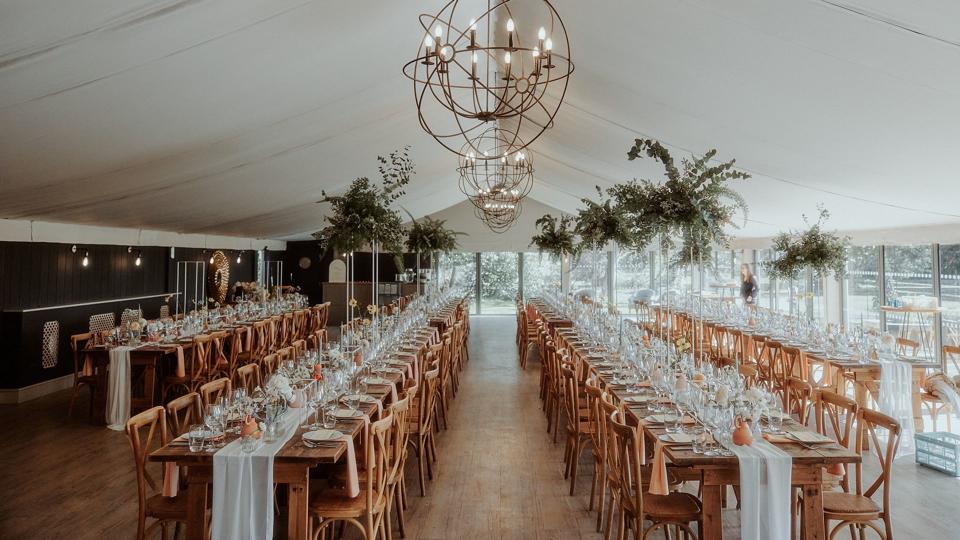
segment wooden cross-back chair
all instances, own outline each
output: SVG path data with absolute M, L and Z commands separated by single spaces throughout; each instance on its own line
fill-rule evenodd
M 229 349 L 230 345 L 228 341 L 230 334 L 224 331 L 217 331 L 209 333 L 211 340 L 211 345 L 210 360 L 208 361 L 206 380 L 213 380 L 222 376 L 230 377 L 236 366 L 231 366 L 229 356 Z
M 136 539 L 142 540 L 150 536 L 157 527 L 161 527 L 163 539 L 167 537 L 167 528 L 171 522 L 187 522 L 187 495 L 182 492 L 173 497 L 164 497 L 161 492 L 163 464 L 159 465 L 161 473 L 159 482 L 155 480 L 148 467 L 148 454 L 156 448 L 165 445 L 169 442 L 164 407 L 157 406 L 138 414 L 127 421 L 126 430 L 133 452 L 137 483 L 138 516 Z M 145 521 L 149 518 L 158 520 L 147 527 Z
M 193 336 L 192 343 L 189 354 L 184 358 L 187 363 L 184 377 L 180 377 L 175 374 L 167 375 L 164 379 L 162 390 L 162 396 L 166 397 L 171 389 L 178 388 L 182 389 L 182 394 L 198 391 L 199 387 L 208 381 L 209 369 L 213 354 L 213 341 L 210 335 L 201 334 Z
M 817 398 L 815 402 L 815 409 L 816 431 L 821 434 L 832 438 L 845 448 L 850 448 L 850 442 L 859 409 L 858 403 L 854 400 L 830 391 L 822 389 L 817 393 Z M 840 464 L 843 469 L 843 474 L 832 474 L 829 478 L 825 472 L 825 481 L 839 485 L 845 492 L 849 491 L 849 477 L 846 464 Z
M 238 368 L 236 376 L 237 383 L 236 387 L 246 389 L 248 396 L 252 396 L 255 389 L 259 386 L 261 386 L 260 367 L 257 363 L 250 363 Z
M 567 422 L 566 465 L 565 478 L 570 478 L 570 496 L 574 494 L 577 475 L 579 458 L 587 443 L 591 443 L 594 427 L 587 410 L 585 404 L 581 403 L 578 377 L 573 366 L 565 365 L 560 367 L 560 373 L 563 380 L 564 394 L 563 406 Z
M 348 523 L 358 528 L 366 539 L 372 540 L 385 535 L 384 529 L 388 487 L 388 468 L 387 458 L 394 433 L 392 415 L 388 414 L 383 418 L 370 424 L 363 446 L 363 467 L 365 472 L 361 477 L 361 491 L 359 496 L 350 498 L 341 489 L 319 489 L 311 490 L 309 504 L 311 537 L 316 538 L 326 533 L 327 529 L 337 522 Z
M 88 361 L 86 353 L 84 351 L 88 344 L 94 337 L 93 333 L 87 333 L 75 334 L 70 337 L 70 344 L 73 360 L 73 389 L 67 415 L 71 417 L 74 404 L 83 386 L 87 386 L 90 390 L 90 398 L 89 413 L 92 417 L 93 411 L 93 394 L 95 393 L 97 385 L 96 368 L 91 360 L 89 373 L 84 373 L 85 369 L 85 365 Z
M 632 530 L 636 538 L 646 538 L 655 530 L 662 529 L 669 535 L 670 526 L 680 529 L 687 538 L 698 538 L 690 524 L 697 523 L 697 530 L 702 530 L 701 512 L 702 508 L 700 500 L 692 494 L 680 492 L 672 492 L 667 495 L 653 495 L 645 492 L 638 439 L 642 434 L 635 428 L 624 423 L 615 415 L 610 421 L 609 426 L 613 434 L 618 457 L 616 464 L 619 473 L 620 511 L 623 516 L 619 523 Z M 626 538 L 625 531 L 621 531 L 620 538 Z M 650 527 L 645 527 L 645 521 L 651 522 Z
M 427 456 L 428 451 L 434 451 L 434 431 L 435 425 L 434 416 L 436 409 L 435 404 L 439 390 L 439 365 L 423 372 L 423 380 L 421 384 L 421 390 L 411 405 L 411 411 L 407 418 L 408 442 L 417 458 L 420 491 L 421 496 L 425 496 L 425 471 L 433 479 L 433 469 L 432 460 Z
M 279 365 L 279 360 L 276 354 L 269 354 L 262 357 L 259 362 L 262 381 L 266 381 L 276 370 Z
M 410 406 L 416 393 L 416 389 L 414 385 L 412 394 L 409 387 L 402 398 L 392 404 L 389 408 L 389 413 L 393 418 L 390 439 L 386 447 L 387 453 L 386 461 L 387 469 L 387 500 L 385 506 L 384 528 L 388 539 L 392 538 L 392 522 L 391 515 L 395 505 L 397 517 L 402 537 L 404 534 L 403 504 L 401 491 L 406 454 L 408 417 L 410 413 Z
M 796 416 L 799 423 L 807 425 L 808 421 L 813 405 L 815 399 L 814 390 L 811 384 L 797 377 L 787 377 L 785 388 L 784 412 Z
M 200 387 L 199 392 L 203 406 L 205 406 L 216 403 L 219 398 L 229 398 L 232 390 L 232 385 L 229 378 L 224 377 L 206 383 Z
M 166 410 L 170 424 L 171 433 L 174 437 L 178 437 L 186 432 L 192 424 L 203 423 L 203 412 L 200 394 L 196 392 L 191 392 L 170 401 L 166 406 Z
M 892 540 L 893 534 L 890 510 L 891 478 L 893 461 L 900 442 L 901 430 L 899 423 L 894 419 L 880 412 L 864 408 L 859 410 L 857 417 L 857 433 L 855 441 L 855 452 L 860 453 L 866 450 L 865 443 L 869 437 L 870 447 L 878 461 L 880 468 L 878 475 L 864 488 L 864 483 L 870 480 L 864 478 L 863 466 L 861 462 L 855 464 L 855 493 L 828 491 L 823 493 L 823 507 L 825 523 L 829 525 L 829 521 L 840 521 L 828 534 L 831 539 L 843 526 L 851 526 L 860 530 L 863 539 L 863 531 L 868 527 L 872 529 L 884 540 Z M 879 492 L 881 499 L 880 505 L 872 498 Z M 886 435 L 886 442 L 881 442 L 881 433 Z

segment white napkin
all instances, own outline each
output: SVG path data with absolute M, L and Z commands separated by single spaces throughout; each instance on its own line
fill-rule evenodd
M 107 397 L 107 415 L 106 420 L 110 429 L 120 431 L 125 431 L 127 421 L 130 417 L 130 397 L 131 387 L 130 356 L 131 346 L 119 346 L 109 350 L 109 363 Z
M 901 439 L 897 456 L 912 455 L 915 451 L 914 435 L 915 431 L 912 404 L 912 366 L 906 362 L 880 358 L 879 362 L 881 371 L 878 408 L 883 413 L 897 420 L 901 428 Z
M 792 458 L 788 454 L 761 438 L 755 438 L 751 446 L 739 446 L 732 443 L 724 446 L 737 456 L 739 462 L 741 517 L 741 540 L 791 540 L 791 492 Z

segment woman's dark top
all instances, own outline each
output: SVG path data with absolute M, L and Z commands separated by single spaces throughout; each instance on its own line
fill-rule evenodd
M 756 301 L 757 293 L 759 292 L 759 288 L 755 276 L 751 276 L 746 280 L 742 281 L 740 292 L 741 297 L 745 303 L 752 304 Z

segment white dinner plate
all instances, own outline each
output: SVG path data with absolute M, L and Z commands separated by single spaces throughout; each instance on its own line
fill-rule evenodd
M 335 417 L 340 418 L 359 418 L 363 416 L 363 412 L 358 410 L 344 409 L 338 409 L 334 414 Z
M 340 432 L 335 430 L 320 429 L 313 431 L 305 432 L 302 436 L 303 439 L 311 442 L 320 442 L 340 439 L 342 435 Z

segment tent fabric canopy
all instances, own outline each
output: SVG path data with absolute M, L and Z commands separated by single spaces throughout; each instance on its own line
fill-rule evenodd
M 357 176 L 376 176 L 376 156 L 409 143 L 418 172 L 401 204 L 415 216 L 441 212 L 462 202 L 455 171 L 456 158 L 419 129 L 410 81 L 400 71 L 421 43 L 417 14 L 439 10 L 442 1 L 169 0 L 0 0 L 0 185 L 0 218 L 280 239 L 306 238 L 323 224 L 320 190 L 338 192 Z M 627 162 L 625 153 L 636 136 L 660 139 L 678 155 L 718 148 L 718 159 L 734 158 L 755 177 L 739 186 L 751 207 L 750 220 L 736 235 L 744 239 L 767 237 L 801 223 L 801 213 L 814 214 L 819 202 L 834 213 L 830 226 L 849 231 L 922 227 L 927 231 L 954 231 L 960 223 L 960 184 L 955 159 L 960 137 L 960 4 L 947 0 L 727 0 L 555 2 L 570 35 L 576 70 L 554 126 L 533 144 L 537 176 L 531 198 L 567 213 L 595 189 L 637 177 L 660 178 L 661 169 L 652 161 Z M 459 11 L 465 14 L 487 2 L 463 0 Z M 471 235 L 490 234 L 475 220 Z M 525 0 L 516 0 L 519 24 Z

